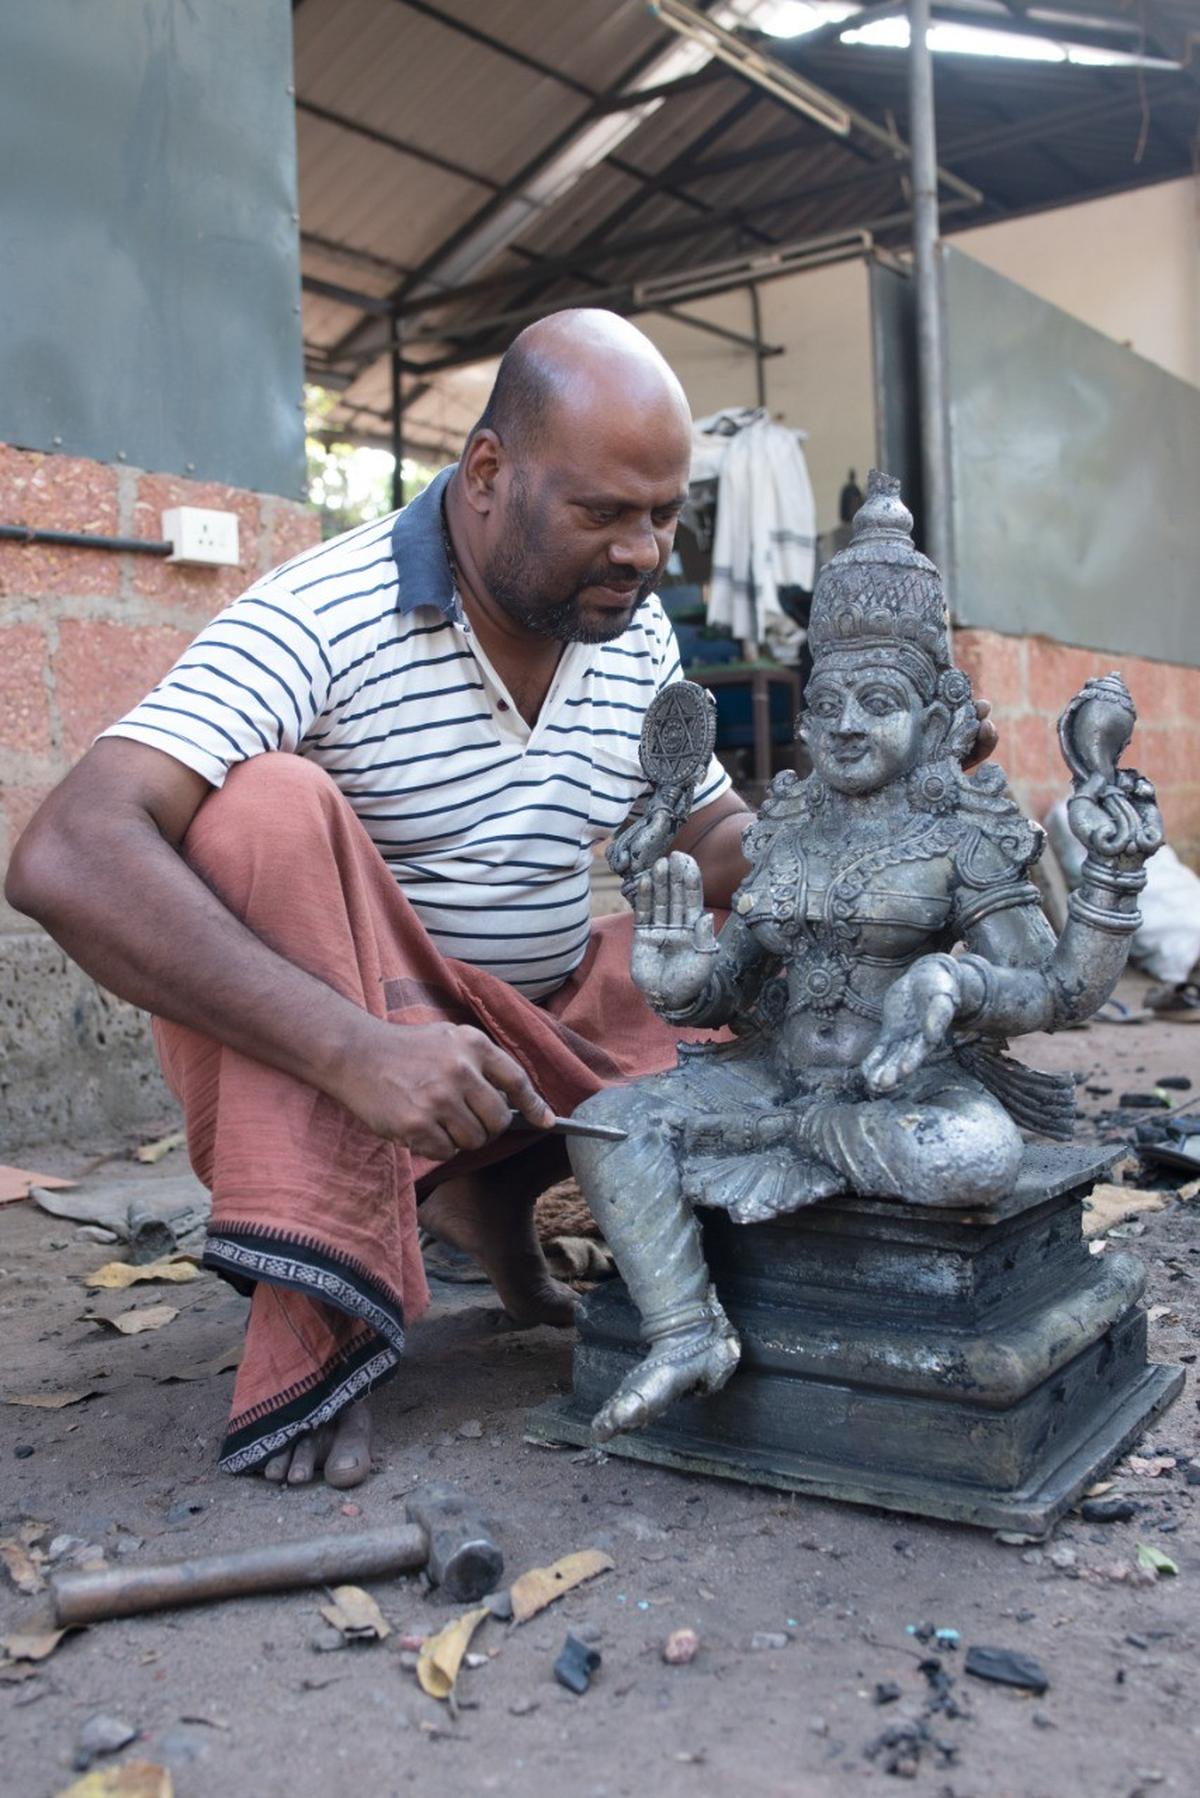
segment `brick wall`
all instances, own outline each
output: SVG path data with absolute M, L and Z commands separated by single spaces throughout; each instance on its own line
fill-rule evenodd
M 1023 806 L 1033 816 L 1041 819 L 1069 785 L 1056 734 L 1058 714 L 1086 679 L 1118 669 L 1130 690 L 1140 716 L 1128 760 L 1156 783 L 1170 844 L 1185 861 L 1200 867 L 1200 669 L 1061 645 L 1044 638 L 1007 636 L 987 630 L 961 629 L 954 634 L 955 659 L 972 680 L 976 693 L 990 699 L 1001 740 L 996 759 L 1005 769 Z
M 16 838 L 41 800 L 102 729 L 145 694 L 205 622 L 260 574 L 318 540 L 319 522 L 307 508 L 289 500 L 64 456 L 27 452 L 0 444 L 0 523 L 159 540 L 162 511 L 183 504 L 237 512 L 242 566 L 226 569 L 178 568 L 155 556 L 0 541 L 0 878 Z M 18 1143 L 160 1116 L 166 1097 L 155 1073 L 142 1018 L 90 982 L 33 924 L 0 902 L 0 1160 Z
M 0 542 L 0 870 L 6 865 L 12 843 L 42 798 L 103 728 L 144 695 L 208 618 L 262 573 L 317 540 L 320 526 L 311 510 L 290 500 L 63 456 L 32 453 L 0 445 L 0 523 L 158 540 L 163 511 L 180 504 L 235 511 L 243 564 L 236 568 L 178 567 L 151 555 Z M 22 928 L 27 921 L 0 911 L 0 929 Z

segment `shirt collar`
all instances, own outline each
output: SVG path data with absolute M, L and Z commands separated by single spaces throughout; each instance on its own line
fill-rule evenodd
M 461 607 L 457 597 L 454 576 L 446 552 L 442 518 L 442 496 L 458 464 L 451 464 L 439 472 L 425 489 L 396 514 L 391 533 L 392 554 L 396 565 L 396 606 L 401 615 L 408 615 L 421 606 L 434 606 L 450 619 L 461 618 Z

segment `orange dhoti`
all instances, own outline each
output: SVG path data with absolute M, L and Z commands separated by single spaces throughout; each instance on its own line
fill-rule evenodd
M 204 1262 L 253 1298 L 221 1466 L 232 1473 L 252 1469 L 374 1388 L 396 1370 L 407 1326 L 427 1308 L 428 1294 L 417 1238 L 417 1182 L 427 1185 L 434 1165 L 375 1135 L 342 1106 L 298 1080 L 179 1024 L 155 1019 L 155 1036 L 166 1077 L 185 1111 L 190 1162 L 214 1198 Z M 605 1086 L 673 1066 L 679 1032 L 652 1014 L 629 979 L 630 916 L 596 919 L 586 955 L 573 976 L 547 1000 L 535 1003 L 492 975 L 440 954 L 333 780 L 300 756 L 270 753 L 239 765 L 199 809 L 184 842 L 184 857 L 226 906 L 277 953 L 396 1028 L 440 1022 L 475 1025 L 517 1060 L 557 1114 L 566 1114 Z M 470 1164 L 529 1147 L 528 1132 L 504 1139 Z

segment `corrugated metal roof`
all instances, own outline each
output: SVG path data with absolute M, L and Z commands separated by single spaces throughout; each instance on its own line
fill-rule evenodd
M 295 52 L 305 334 L 311 371 L 340 392 L 338 419 L 358 432 L 385 438 L 390 395 L 386 319 L 367 310 L 371 303 L 435 292 L 438 269 L 454 253 L 470 290 L 440 309 L 405 317 L 406 403 L 412 436 L 455 443 L 480 410 L 491 373 L 456 367 L 421 377 L 416 364 L 498 354 L 521 324 L 522 308 L 540 310 L 815 234 L 906 213 L 905 161 L 862 136 L 843 141 L 736 74 L 712 64 L 639 122 L 591 168 L 581 131 L 621 129 L 596 101 L 679 44 L 640 0 L 351 0 L 294 0 Z M 1184 69 L 1095 68 L 958 56 L 934 58 L 941 161 L 983 191 L 980 207 L 953 215 L 963 226 L 1189 172 L 1200 111 L 1200 8 L 1191 0 L 1148 0 L 1134 18 L 1121 0 L 1031 0 L 1039 31 L 1133 51 L 1144 23 L 1147 53 L 1188 63 Z M 846 45 L 831 39 L 763 40 L 763 47 L 874 120 L 907 134 L 907 61 L 902 51 Z M 513 203 L 527 174 L 546 183 L 548 165 L 562 192 L 548 204 Z M 965 17 L 963 0 L 933 0 L 935 16 Z M 903 244 L 904 218 L 882 237 Z

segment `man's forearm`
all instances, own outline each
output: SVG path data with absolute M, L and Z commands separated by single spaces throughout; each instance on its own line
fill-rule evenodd
M 739 802 L 737 809 L 731 809 L 712 821 L 710 826 L 697 832 L 688 851 L 695 858 L 701 870 L 705 903 L 711 909 L 730 910 L 734 893 L 749 869 L 741 848 L 742 833 L 753 814 Z M 689 820 L 689 824 L 703 826 L 705 816 L 702 812 L 697 818 Z M 677 838 L 675 848 L 683 846 Z
M 200 1032 L 335 1096 L 343 1061 L 375 1023 L 359 1006 L 275 952 L 227 909 L 148 820 L 133 814 L 107 822 L 98 842 L 94 829 L 74 833 L 68 820 L 38 852 L 38 900 L 28 908 L 72 958 L 103 986 L 142 1008 Z

